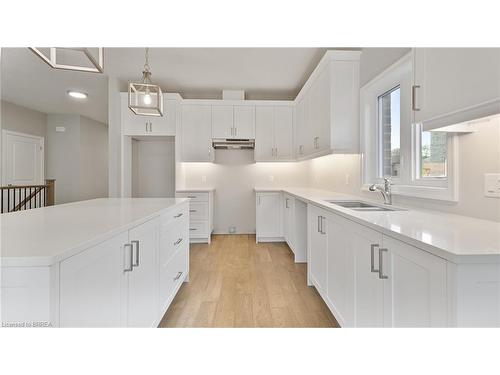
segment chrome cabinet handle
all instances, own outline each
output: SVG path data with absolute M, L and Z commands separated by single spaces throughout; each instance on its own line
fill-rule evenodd
M 326 232 L 322 229 L 324 229 L 323 224 L 323 220 L 326 220 L 326 217 L 321 216 L 321 234 L 326 234 Z
M 182 214 L 184 213 L 180 213 L 176 215 L 175 214 L 174 218 L 178 218 L 184 215 Z
M 175 281 L 177 280 L 182 276 L 183 272 L 179 271 L 177 274 L 176 278 L 175 276 L 173 280 Z
M 285 207 L 288 208 L 289 208 L 289 203 L 288 205 L 289 199 L 287 198 L 285 198 Z
M 190 231 L 195 231 L 198 229 L 194 228 L 189 228 Z
M 321 233 L 320 228 L 320 222 L 321 218 L 322 217 L 318 216 L 317 231 L 319 233 Z
M 133 269 L 133 249 L 132 244 L 125 244 L 124 247 L 125 251 L 128 248 L 130 248 L 130 257 L 129 259 L 130 263 L 130 267 L 124 269 L 124 272 L 131 272 Z
M 192 199 L 196 198 L 196 196 L 189 195 L 186 197 Z
M 152 127 L 153 123 L 152 125 L 152 122 L 150 122 L 150 132 L 153 132 Z
M 140 248 L 140 244 L 138 240 L 133 240 L 132 242 L 131 240 L 132 248 L 132 252 L 133 250 L 133 245 L 135 244 L 136 251 L 135 256 L 135 262 L 132 263 L 132 267 L 137 267 L 139 266 Z
M 299 148 L 299 154 L 302 155 L 303 153 L 303 145 L 300 145 Z
M 181 238 L 178 239 L 178 240 L 174 242 L 174 245 L 177 245 L 181 243 L 183 239 Z
M 234 134 L 236 137 L 237 133 L 237 129 L 238 128 L 234 127 Z
M 388 279 L 388 276 L 383 274 L 383 253 L 388 251 L 387 248 L 379 248 L 379 269 L 378 271 L 379 275 L 379 279 Z
M 375 269 L 374 262 L 374 254 L 375 248 L 378 248 L 379 246 L 379 244 L 371 244 L 370 250 L 371 252 L 371 272 L 376 273 L 380 272 L 379 271 L 378 269 Z
M 188 210 L 191 212 L 197 212 L 197 210 L 193 209 Z
M 422 86 L 418 85 L 413 85 L 412 88 L 412 110 L 415 111 L 420 111 L 420 108 L 417 108 L 416 103 L 416 90 L 420 88 Z

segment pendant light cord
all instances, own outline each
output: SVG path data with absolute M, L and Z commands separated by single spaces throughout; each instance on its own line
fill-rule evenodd
M 145 61 L 144 68 L 147 72 L 148 71 L 150 70 L 149 61 L 149 48 L 146 48 L 145 51 Z

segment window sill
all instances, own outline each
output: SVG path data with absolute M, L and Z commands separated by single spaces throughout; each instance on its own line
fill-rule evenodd
M 458 193 L 455 189 L 447 188 L 433 187 L 423 186 L 401 185 L 392 185 L 392 194 L 396 196 L 402 196 L 412 198 L 426 199 L 450 202 L 458 202 Z M 361 189 L 363 191 L 369 191 L 369 186 L 372 184 L 364 184 Z

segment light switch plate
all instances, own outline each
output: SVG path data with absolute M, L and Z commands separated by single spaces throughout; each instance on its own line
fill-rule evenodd
M 486 173 L 484 176 L 484 195 L 487 197 L 493 197 L 500 198 L 500 173 Z

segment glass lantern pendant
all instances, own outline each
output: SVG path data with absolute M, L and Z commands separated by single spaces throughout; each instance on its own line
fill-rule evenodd
M 78 71 L 98 73 L 102 73 L 104 66 L 104 55 L 103 48 L 86 48 L 82 47 L 78 48 L 58 47 L 30 47 L 31 50 L 39 57 L 50 66 L 55 69 L 71 70 Z
M 153 116 L 163 116 L 163 98 L 160 86 L 152 84 L 149 62 L 149 48 L 146 48 L 145 57 L 145 61 L 142 82 L 140 83 L 129 83 L 128 98 L 128 106 L 136 115 Z

